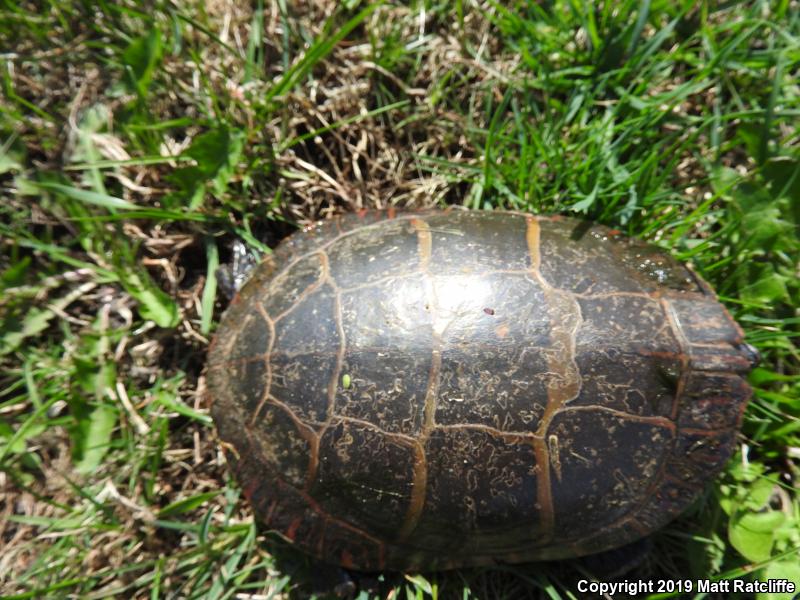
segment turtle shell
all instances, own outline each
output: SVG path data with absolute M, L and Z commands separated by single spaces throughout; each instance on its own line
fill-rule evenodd
M 637 540 L 667 523 L 687 506 L 730 457 L 750 389 L 743 377 L 750 365 L 739 328 L 700 277 L 658 249 L 598 225 L 562 217 L 454 210 L 422 213 L 364 212 L 334 219 L 290 236 L 260 265 L 224 315 L 209 355 L 208 386 L 219 436 L 231 449 L 231 462 L 259 520 L 319 559 L 357 569 L 435 569 L 568 558 L 602 551 Z

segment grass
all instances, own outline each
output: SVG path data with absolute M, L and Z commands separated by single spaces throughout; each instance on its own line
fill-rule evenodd
M 216 293 L 215 266 L 228 259 L 234 238 L 262 252 L 310 220 L 364 207 L 452 205 L 572 214 L 594 219 L 654 242 L 693 266 L 716 288 L 764 359 L 750 377 L 756 391 L 745 416 L 739 450 L 726 471 L 685 515 L 655 536 L 655 549 L 633 576 L 651 579 L 800 579 L 800 354 L 797 343 L 800 332 L 800 127 L 800 11 L 795 0 L 769 3 L 566 2 L 418 1 L 402 4 L 254 2 L 81 2 L 0 2 L 1 75 L 0 124 L 0 468 L 0 593 L 7 597 L 264 598 L 305 597 L 313 589 L 310 561 L 258 531 L 218 448 L 203 396 L 205 350 L 225 301 Z M 574 598 L 582 566 L 569 563 L 385 576 L 360 597 Z

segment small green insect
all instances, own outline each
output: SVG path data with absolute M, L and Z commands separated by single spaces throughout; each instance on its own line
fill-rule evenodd
M 351 382 L 351 378 L 349 374 L 346 373 L 342 375 L 342 388 L 346 390 L 350 388 Z

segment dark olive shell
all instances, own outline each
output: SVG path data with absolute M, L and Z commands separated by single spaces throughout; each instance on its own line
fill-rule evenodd
M 567 218 L 456 210 L 418 213 L 357 213 L 330 221 L 287 238 L 257 269 L 224 316 L 209 356 L 208 386 L 220 438 L 229 445 L 237 475 L 260 521 L 318 558 L 355 569 L 429 569 L 574 557 L 617 547 L 651 533 L 682 511 L 730 457 L 750 389 L 742 376 L 749 368 L 741 331 L 701 278 L 658 249 L 604 227 Z

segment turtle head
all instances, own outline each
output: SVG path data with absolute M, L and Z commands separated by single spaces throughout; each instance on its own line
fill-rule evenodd
M 215 273 L 220 290 L 228 301 L 231 301 L 247 280 L 250 274 L 259 261 L 258 255 L 253 252 L 241 241 L 237 239 L 230 244 L 231 259 L 229 263 L 225 263 L 217 268 Z

